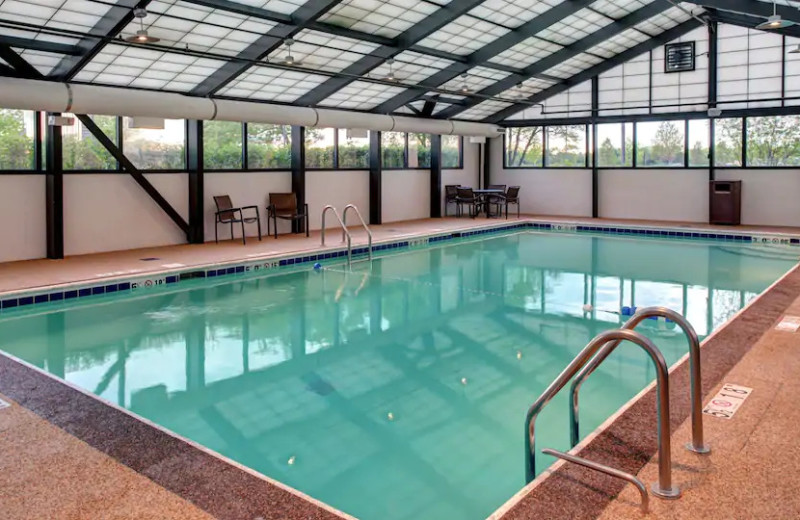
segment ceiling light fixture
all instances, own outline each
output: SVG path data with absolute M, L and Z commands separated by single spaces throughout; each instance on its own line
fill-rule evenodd
M 149 35 L 146 29 L 144 29 L 143 20 L 149 14 L 144 8 L 135 8 L 133 12 L 134 17 L 138 19 L 140 24 L 140 29 L 135 32 L 137 34 L 126 37 L 125 41 L 136 43 L 155 43 L 160 41 L 160 38 L 154 37 Z
M 759 24 L 754 28 L 761 30 L 771 30 L 784 28 L 789 27 L 795 25 L 794 21 L 782 19 L 781 15 L 777 14 L 777 4 L 776 0 L 773 0 L 773 14 L 764 22 Z
M 800 44 L 798 44 L 796 48 L 787 52 L 790 54 L 800 54 Z
M 468 77 L 468 73 L 464 72 L 461 76 L 463 80 L 462 82 L 462 86 L 460 87 L 459 91 L 464 94 L 471 92 L 467 82 Z
M 290 39 L 286 39 L 284 42 L 287 48 L 287 55 L 282 61 L 283 64 L 289 66 L 299 66 L 303 64 L 294 58 L 291 53 L 291 47 L 294 43 L 294 40 Z
M 388 58 L 387 63 L 389 66 L 389 71 L 387 75 L 382 78 L 386 81 L 392 81 L 390 82 L 398 81 L 398 79 L 395 75 L 393 71 L 393 69 L 394 59 L 389 59 Z

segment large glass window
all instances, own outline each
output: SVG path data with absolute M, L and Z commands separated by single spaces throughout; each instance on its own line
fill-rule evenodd
M 34 143 L 34 113 L 29 111 L 5 109 L 0 109 L 0 170 L 24 170 L 33 169 L 35 164 Z
M 565 125 L 563 126 L 551 126 L 547 127 L 546 141 L 547 143 L 547 152 L 545 156 L 546 166 L 551 167 L 586 167 L 586 129 L 585 125 Z
M 507 128 L 505 136 L 506 162 L 506 166 L 510 168 L 519 167 L 541 167 L 543 163 L 543 138 L 542 127 L 521 127 L 519 128 Z
M 637 167 L 684 167 L 685 127 L 684 121 L 663 121 L 661 122 L 642 122 L 636 123 L 637 141 Z
M 800 165 L 800 116 L 777 116 L 775 117 L 751 117 L 746 120 L 747 139 L 746 166 L 767 166 L 771 167 L 782 166 L 795 166 Z
M 715 143 L 715 166 L 742 166 L 742 118 L 714 119 Z
M 408 136 L 408 168 L 429 168 L 431 165 L 431 138 L 430 134 L 422 133 L 409 133 Z
M 441 141 L 441 151 L 442 169 L 458 169 L 463 167 L 462 162 L 462 137 L 453 135 L 443 135 Z
M 598 124 L 597 129 L 598 151 L 598 167 L 629 167 L 633 165 L 633 123 L 612 123 L 610 124 Z
M 247 147 L 248 169 L 291 169 L 291 125 L 279 125 L 247 123 Z
M 101 144 L 81 121 L 76 118 L 73 125 L 61 127 L 62 139 L 62 165 L 65 170 L 113 170 L 117 168 L 117 161 L 105 147 Z M 89 116 L 94 122 L 113 143 L 117 144 L 117 118 L 113 116 Z M 72 114 L 62 114 L 66 117 L 76 117 Z
M 123 121 L 123 150 L 125 155 L 133 164 L 136 168 L 144 170 L 176 170 L 185 168 L 185 120 L 165 120 L 163 128 L 133 128 L 133 119 L 126 117 Z
M 366 137 L 360 137 L 359 132 L 345 129 L 338 129 L 338 168 L 360 168 L 365 169 L 369 168 L 369 135 L 366 131 Z M 360 135 L 364 135 L 365 131 L 361 131 Z
M 689 166 L 701 167 L 704 166 L 709 166 L 710 162 L 709 156 L 710 140 L 710 121 L 706 119 L 694 119 L 688 121 L 689 129 L 688 141 L 689 153 Z
M 312 128 L 310 127 L 305 129 L 305 164 L 307 168 L 326 169 L 334 169 L 335 128 Z
M 383 132 L 381 136 L 382 142 L 382 162 L 383 168 L 388 169 L 394 168 L 396 169 L 406 167 L 405 146 L 405 140 L 406 134 L 401 132 Z
M 208 170 L 231 169 L 243 169 L 243 123 L 224 121 L 208 121 L 203 124 L 203 158 L 204 168 Z

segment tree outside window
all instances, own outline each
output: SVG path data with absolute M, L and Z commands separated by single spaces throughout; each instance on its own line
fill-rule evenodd
M 203 158 L 204 168 L 208 170 L 231 169 L 242 169 L 243 134 L 242 123 L 225 121 L 210 121 L 203 124 Z
M 637 123 L 637 167 L 657 167 L 684 166 L 684 146 L 685 130 L 683 121 L 665 121 L 661 122 L 645 122 Z
M 33 113 L 20 110 L 0 109 L 0 170 L 24 170 L 33 169 L 34 165 Z
M 506 154 L 506 166 L 511 168 L 516 167 L 541 167 L 543 163 L 543 138 L 542 127 L 519 127 L 517 128 L 507 128 L 505 140 Z
M 405 133 L 399 132 L 383 132 L 381 136 L 382 140 L 382 167 L 388 169 L 393 168 L 397 169 L 406 167 L 405 152 Z
M 633 123 L 611 123 L 597 125 L 598 153 L 598 167 L 631 167 L 633 164 Z
M 429 168 L 431 164 L 431 139 L 430 134 L 422 133 L 408 133 L 409 150 L 408 152 L 409 168 Z
M 586 167 L 586 134 L 584 125 L 563 126 L 551 126 L 547 127 L 547 153 L 545 157 L 546 166 L 559 167 Z
M 800 116 L 785 116 L 781 117 L 755 117 L 747 118 L 747 166 L 765 166 L 769 167 L 786 166 L 795 166 L 800 165 Z
M 111 154 L 77 118 L 73 125 L 62 127 L 62 167 L 66 170 L 114 170 L 117 166 L 117 161 Z M 112 142 L 117 143 L 117 118 L 113 116 L 89 116 L 93 121 Z M 74 117 L 71 113 L 63 116 Z
M 715 137 L 715 166 L 742 166 L 742 145 L 743 139 L 741 118 L 714 119 Z
M 247 123 L 247 145 L 248 169 L 291 169 L 291 126 L 254 123 Z

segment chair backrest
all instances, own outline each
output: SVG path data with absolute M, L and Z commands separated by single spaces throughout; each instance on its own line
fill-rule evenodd
M 297 211 L 297 198 L 295 193 L 270 193 L 269 196 L 270 205 L 274 207 L 276 213 L 283 214 L 295 214 Z
M 458 195 L 458 191 L 459 185 L 446 185 L 445 188 L 445 192 L 446 198 L 450 199 L 454 199 Z
M 520 187 L 521 186 L 512 186 L 508 188 L 506 195 L 506 199 L 508 200 L 515 201 L 518 199 L 518 195 Z
M 235 214 L 234 211 L 225 211 L 228 210 L 232 210 L 234 207 L 231 200 L 230 196 L 226 195 L 220 196 L 214 196 L 213 198 L 217 209 L 219 221 L 229 221 L 235 218 Z
M 473 190 L 471 187 L 460 187 L 460 185 L 457 189 L 457 197 L 462 200 L 469 201 L 475 198 Z
M 495 185 L 490 185 L 489 184 L 488 189 L 493 190 L 502 190 L 504 193 L 506 190 L 506 185 L 494 184 Z

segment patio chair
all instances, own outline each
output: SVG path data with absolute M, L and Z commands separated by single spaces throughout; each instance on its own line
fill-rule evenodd
M 448 215 L 447 210 L 449 204 L 458 204 L 457 199 L 458 195 L 458 191 L 459 185 L 445 185 L 445 204 L 444 213 L 446 217 Z
M 268 236 L 270 233 L 270 221 L 272 224 L 274 236 L 277 239 L 278 234 L 277 229 L 277 219 L 287 220 L 293 223 L 296 222 L 304 223 L 306 237 L 309 237 L 309 217 L 308 204 L 304 204 L 303 212 L 299 212 L 297 198 L 295 193 L 269 193 L 268 218 Z
M 517 218 L 521 217 L 520 216 L 519 186 L 510 186 L 507 191 L 504 198 L 505 206 L 505 214 L 506 220 L 508 217 L 508 208 L 509 204 L 515 204 L 517 207 Z
M 466 205 L 469 210 L 469 214 L 471 218 L 475 218 L 481 210 L 481 201 L 474 193 L 472 188 L 457 187 L 457 216 L 461 216 L 463 213 L 463 206 Z
M 234 224 L 237 223 L 241 224 L 243 244 L 246 244 L 246 237 L 244 224 L 256 222 L 258 227 L 258 232 L 259 242 L 262 238 L 261 233 L 260 215 L 258 207 L 254 206 L 234 207 L 231 200 L 230 196 L 226 195 L 213 197 L 217 210 L 215 213 L 215 242 L 218 243 L 218 224 L 230 224 L 231 230 L 231 239 L 234 239 Z M 255 216 L 244 216 L 244 212 L 250 210 L 255 210 Z
M 487 194 L 485 202 L 486 202 L 487 213 L 491 216 L 491 208 L 493 205 L 497 207 L 497 211 L 496 215 L 499 217 L 502 216 L 502 209 L 505 199 L 506 185 L 495 184 L 487 186 L 487 189 L 494 190 L 501 190 L 503 193 L 493 194 Z

